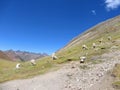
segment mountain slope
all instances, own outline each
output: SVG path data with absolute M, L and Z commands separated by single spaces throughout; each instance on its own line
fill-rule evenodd
M 63 48 L 60 50 L 63 50 L 78 44 L 86 42 L 88 40 L 99 38 L 105 35 L 109 35 L 120 32 L 120 16 L 117 16 L 117 17 L 110 19 L 95 26 L 89 29 L 85 32 L 82 34 L 81 34 L 78 36 L 74 38 Z
M 104 47 L 108 48 L 106 50 L 114 45 L 118 45 L 119 47 L 120 33 L 120 16 L 116 16 L 118 17 L 115 17 L 99 24 L 89 29 L 85 32 L 84 33 L 79 35 L 73 39 L 64 47 L 58 51 L 57 50 L 57 55 L 59 55 L 61 59 L 62 58 L 73 58 L 78 59 L 78 56 L 85 55 L 87 54 L 85 53 L 89 53 L 89 55 L 90 55 L 94 53 L 93 50 L 92 48 L 91 50 L 92 44 L 92 43 L 96 43 L 99 47 L 99 48 Z M 82 49 L 82 45 L 85 44 L 87 45 L 89 49 L 88 51 L 83 51 Z M 112 41 L 110 43 L 107 39 L 108 36 L 111 36 L 112 37 Z M 103 44 L 100 46 L 98 41 L 101 39 L 103 39 Z M 101 53 L 102 55 L 102 50 Z

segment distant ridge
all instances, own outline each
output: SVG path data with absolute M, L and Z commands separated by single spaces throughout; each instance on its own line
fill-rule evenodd
M 0 59 L 3 59 L 12 61 L 12 59 L 7 56 L 4 52 L 0 50 Z
M 28 61 L 28 60 L 41 58 L 49 55 L 45 53 L 36 53 L 24 51 L 16 50 L 18 51 L 11 50 L 7 50 L 5 51 L 0 51 L 0 58 L 3 59 L 9 60 L 12 61 Z

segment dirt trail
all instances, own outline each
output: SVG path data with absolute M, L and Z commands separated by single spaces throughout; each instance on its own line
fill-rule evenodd
M 4 83 L 0 84 L 0 90 L 114 90 L 108 82 L 112 80 L 112 79 L 108 77 L 107 72 L 113 68 L 116 63 L 120 63 L 120 51 L 114 51 L 103 55 L 98 58 L 103 61 L 102 63 L 94 64 L 91 63 L 87 64 L 81 64 L 78 62 L 73 62 L 66 64 L 60 69 L 56 71 L 47 73 L 47 74 L 34 77 L 34 78 L 29 79 L 17 80 L 11 81 Z

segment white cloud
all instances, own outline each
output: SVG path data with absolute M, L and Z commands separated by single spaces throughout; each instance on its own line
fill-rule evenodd
M 91 11 L 93 15 L 96 15 L 96 11 L 94 10 Z
M 106 8 L 108 11 L 116 9 L 120 6 L 120 0 L 105 0 Z

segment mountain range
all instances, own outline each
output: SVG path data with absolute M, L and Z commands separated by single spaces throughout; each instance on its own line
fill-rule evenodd
M 14 61 L 28 61 L 28 60 L 41 58 L 45 56 L 48 56 L 48 54 L 44 53 L 36 53 L 24 51 L 16 50 L 18 51 L 10 50 L 3 51 L 1 49 L 0 54 L 0 59 L 2 59 Z

